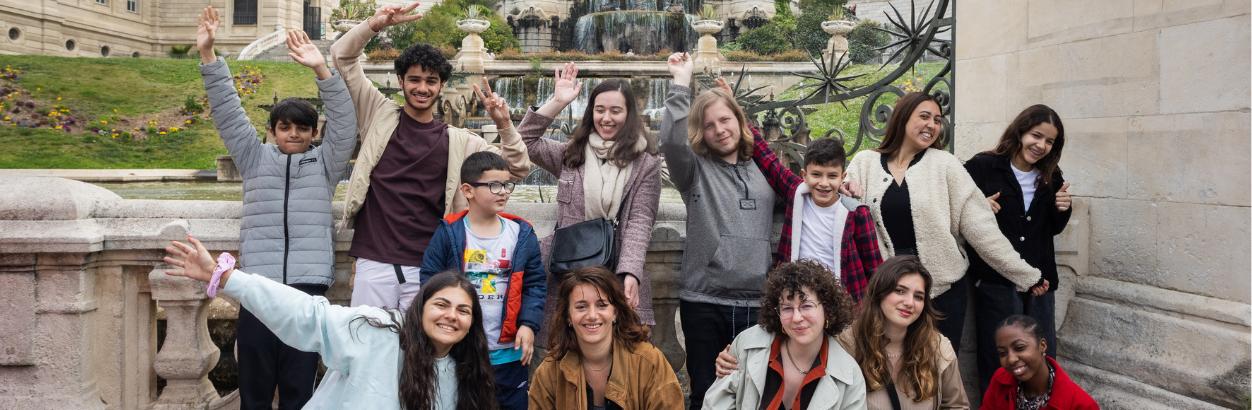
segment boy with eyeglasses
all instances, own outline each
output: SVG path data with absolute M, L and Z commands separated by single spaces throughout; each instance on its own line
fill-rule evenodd
M 460 192 L 468 201 L 468 209 L 445 217 L 439 224 L 423 257 L 420 276 L 423 283 L 435 274 L 448 270 L 461 271 L 475 285 L 482 309 L 484 329 L 488 337 L 488 347 L 496 378 L 497 396 L 501 409 L 527 409 L 528 366 L 532 356 L 534 338 L 542 321 L 546 292 L 546 275 L 537 238 L 531 225 L 522 218 L 502 213 L 516 184 L 510 181 L 509 164 L 498 154 L 484 151 L 471 154 L 463 163 L 460 174 Z

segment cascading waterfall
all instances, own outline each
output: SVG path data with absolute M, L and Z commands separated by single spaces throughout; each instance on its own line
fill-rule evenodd
M 682 7 L 684 13 L 693 13 L 697 12 L 700 0 L 588 0 L 587 5 L 588 9 L 588 13 L 596 13 L 612 11 L 639 10 L 637 11 L 666 11 L 669 7 L 677 5 Z
M 589 14 L 578 18 L 574 30 L 575 47 L 581 51 L 591 54 L 615 50 L 621 52 L 631 50 L 638 55 L 654 54 L 666 48 L 675 52 L 682 52 L 694 50 L 699 36 L 691 27 L 691 22 L 695 20 L 695 16 L 690 14 L 669 13 L 662 11 L 633 11 L 610 11 Z

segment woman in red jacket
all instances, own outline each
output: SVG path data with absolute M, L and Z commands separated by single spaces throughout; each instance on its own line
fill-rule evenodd
M 1098 404 L 1080 387 L 1073 382 L 1054 359 L 1044 356 L 1048 342 L 1044 336 L 1043 329 L 1033 318 L 1023 315 L 1015 315 L 1003 320 L 996 333 L 996 346 L 1002 368 L 996 371 L 988 388 L 983 397 L 981 410 L 1038 410 L 1047 409 L 1064 410 L 1075 409 L 1080 410 L 1099 409 Z

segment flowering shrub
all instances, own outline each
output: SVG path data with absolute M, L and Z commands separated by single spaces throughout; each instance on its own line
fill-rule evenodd
M 261 73 L 259 67 L 246 65 L 243 70 L 233 76 L 235 89 L 238 91 L 240 98 L 246 97 L 256 92 L 265 79 L 265 75 Z

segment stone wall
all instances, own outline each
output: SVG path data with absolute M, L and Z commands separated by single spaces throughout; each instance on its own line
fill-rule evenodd
M 1244 408 L 1249 390 L 1250 308 L 1249 239 L 1250 167 L 1249 1 L 1114 0 L 1095 2 L 1076 0 L 963 0 L 957 10 L 956 151 L 962 160 L 993 146 L 1009 121 L 1023 108 L 1036 103 L 1048 104 L 1062 116 L 1067 133 L 1061 166 L 1079 201 L 1070 230 L 1056 240 L 1064 266 L 1061 291 L 1073 299 L 1058 305 L 1061 365 L 1107 409 L 1188 408 Z
M 221 10 L 224 21 L 219 29 L 216 46 L 219 51 L 234 55 L 256 39 L 273 32 L 279 24 L 285 29 L 303 29 L 303 0 L 258 0 L 257 25 L 233 25 L 234 0 L 138 0 L 135 12 L 127 11 L 127 0 L 85 0 L 0 0 L 0 50 L 2 54 L 30 54 L 81 57 L 102 57 L 104 48 L 108 48 L 108 57 L 166 57 L 171 45 L 195 45 L 196 17 L 204 7 L 209 6 Z M 323 5 L 323 22 L 328 23 L 331 0 L 310 0 L 314 8 Z M 73 51 L 67 48 L 67 41 L 74 41 Z M 17 39 L 9 37 L 14 29 Z

